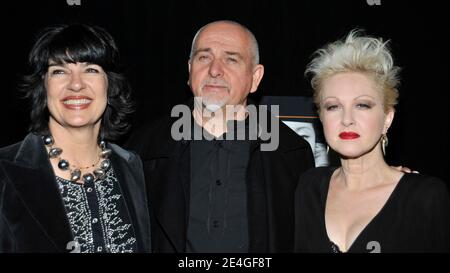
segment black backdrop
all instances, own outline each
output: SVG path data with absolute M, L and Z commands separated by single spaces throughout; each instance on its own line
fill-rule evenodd
M 351 29 L 357 27 L 364 28 L 368 34 L 391 39 L 396 64 L 402 67 L 402 84 L 400 88 L 400 100 L 395 121 L 389 132 L 388 163 L 394 165 L 404 165 L 421 172 L 438 176 L 448 182 L 449 116 L 447 95 L 449 74 L 448 19 L 447 1 L 398 1 L 378 0 L 328 1 L 323 0 L 273 1 L 266 0 L 214 1 L 209 0 L 187 1 L 175 0 L 153 1 L 64 0 L 42 1 L 29 1 L 21 0 L 1 5 L 2 44 L 1 103 L 1 131 L 0 146 L 5 146 L 21 140 L 27 131 L 29 108 L 16 91 L 18 76 L 26 71 L 26 58 L 37 30 L 51 24 L 78 22 L 97 24 L 107 29 L 118 42 L 128 77 L 134 89 L 138 108 L 134 121 L 135 128 L 160 115 L 169 113 L 172 106 L 182 102 L 190 96 L 187 80 L 187 61 L 192 38 L 198 28 L 212 20 L 229 19 L 238 21 L 248 26 L 255 34 L 260 44 L 261 62 L 266 66 L 265 75 L 258 91 L 252 96 L 257 101 L 262 95 L 293 96 L 307 96 L 311 94 L 309 83 L 303 76 L 303 72 L 312 52 L 326 43 L 342 37 Z M 78 2 L 81 4 L 69 6 L 68 2 Z

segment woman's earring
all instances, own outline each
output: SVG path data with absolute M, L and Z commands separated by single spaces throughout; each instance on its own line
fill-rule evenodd
M 381 143 L 383 155 L 386 156 L 386 152 L 385 150 L 388 145 L 388 139 L 386 134 L 383 134 L 381 138 Z

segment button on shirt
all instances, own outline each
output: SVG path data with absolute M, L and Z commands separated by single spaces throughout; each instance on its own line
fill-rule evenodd
M 226 134 L 219 139 L 214 138 L 210 135 L 207 139 L 213 138 L 213 140 L 194 140 L 190 142 L 191 160 L 191 180 L 189 221 L 186 248 L 187 252 L 226 252 L 235 253 L 248 251 L 247 195 L 246 180 L 246 172 L 250 151 L 250 140 L 226 140 Z M 200 127 L 194 122 L 196 126 Z

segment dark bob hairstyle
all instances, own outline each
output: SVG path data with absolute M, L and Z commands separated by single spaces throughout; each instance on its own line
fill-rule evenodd
M 31 124 L 29 130 L 34 133 L 41 134 L 48 134 L 49 112 L 47 106 L 47 93 L 44 83 L 45 74 L 47 73 L 50 61 L 57 64 L 84 62 L 100 65 L 107 75 L 108 82 L 107 99 L 108 103 L 102 118 L 99 138 L 106 140 L 117 140 L 130 128 L 129 117 L 134 111 L 134 104 L 131 99 L 131 90 L 129 85 L 122 73 L 119 61 L 119 52 L 115 42 L 109 33 L 99 27 L 80 24 L 72 25 L 60 25 L 47 28 L 41 32 L 31 50 L 28 58 L 30 73 L 23 77 L 20 88 L 31 102 Z

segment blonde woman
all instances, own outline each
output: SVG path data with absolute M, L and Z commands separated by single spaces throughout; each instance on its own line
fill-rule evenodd
M 395 112 L 394 107 L 397 103 L 398 67 L 394 67 L 392 57 L 386 43 L 379 39 L 361 36 L 358 31 L 352 31 L 345 40 L 332 43 L 317 51 L 315 56 L 305 72 L 312 74 L 312 86 L 314 90 L 314 96 L 328 145 L 340 155 L 341 167 L 337 168 L 327 167 L 312 169 L 302 176 L 296 192 L 296 251 L 303 252 L 429 252 L 450 250 L 449 234 L 450 230 L 450 204 L 448 190 L 443 182 L 436 178 L 419 174 L 401 172 L 387 165 L 384 156 L 388 130 L 393 121 Z

